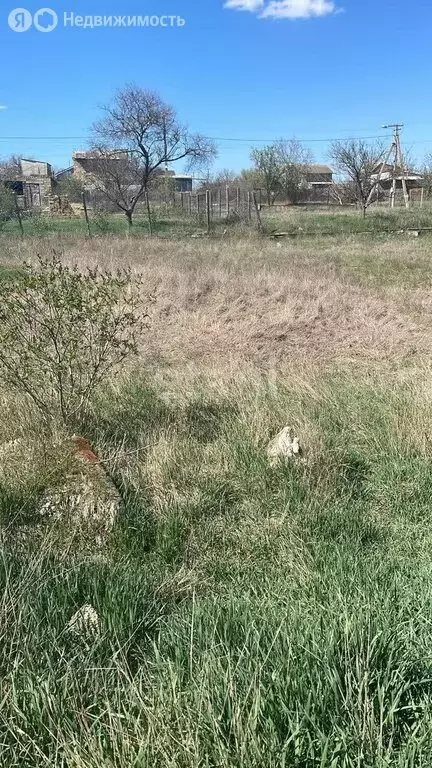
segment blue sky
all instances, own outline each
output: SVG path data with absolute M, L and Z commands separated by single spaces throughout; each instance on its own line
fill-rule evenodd
M 8 27 L 8 15 L 17 5 L 16 0 L 0 0 L 0 108 L 0 136 L 0 151 L 0 157 L 13 153 L 49 160 L 57 167 L 67 167 L 73 149 L 85 147 L 90 125 L 98 117 L 98 105 L 107 102 L 115 89 L 130 81 L 154 89 L 175 106 L 182 120 L 201 133 L 221 139 L 215 168 L 241 168 L 248 164 L 250 147 L 281 137 L 296 136 L 308 142 L 318 160 L 326 160 L 327 144 L 320 139 L 384 135 L 383 122 L 405 122 L 404 142 L 420 158 L 432 150 L 431 56 L 432 4 L 427 0 L 281 0 L 173 0 L 45 0 L 61 19 L 56 29 L 45 34 L 33 28 L 19 34 Z M 171 15 L 183 17 L 187 23 L 182 28 L 63 28 L 63 12 L 83 15 Z M 34 14 L 44 3 L 23 0 L 24 7 Z M 58 137 L 53 140 L 18 137 Z

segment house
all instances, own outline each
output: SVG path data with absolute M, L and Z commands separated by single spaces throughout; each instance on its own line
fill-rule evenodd
M 175 174 L 173 177 L 174 185 L 175 192 L 193 192 L 193 177 L 189 176 L 179 175 Z
M 5 186 L 12 190 L 16 194 L 21 208 L 28 209 L 39 209 L 46 208 L 49 204 L 49 197 L 54 193 L 55 181 L 51 165 L 46 162 L 22 158 L 20 162 L 20 172 L 15 179 L 5 180 Z
M 371 181 L 376 182 L 380 179 L 379 183 L 381 188 L 386 191 L 390 191 L 393 186 L 393 182 L 396 181 L 396 189 L 401 191 L 403 180 L 405 178 L 408 190 L 421 188 L 423 184 L 423 175 L 410 170 L 403 171 L 402 167 L 388 164 L 379 163 L 375 167 L 371 176 Z
M 128 150 L 118 150 L 114 151 L 108 155 L 103 155 L 99 150 L 92 150 L 88 151 L 75 151 L 72 156 L 73 164 L 72 166 L 58 173 L 56 178 L 59 179 L 72 175 L 81 182 L 91 184 L 91 178 L 92 174 L 96 174 L 103 169 L 106 173 L 107 167 L 107 163 L 111 165 L 114 172 L 118 163 L 123 162 L 128 159 L 129 155 Z M 167 175 L 173 180 L 174 192 L 191 192 L 193 188 L 193 177 L 186 175 L 177 175 L 174 171 L 161 169 L 155 171 L 155 176 L 162 178 Z
M 129 155 L 128 150 L 120 150 L 110 153 L 108 157 L 100 151 L 94 150 L 88 151 L 75 151 L 72 156 L 73 166 L 65 171 L 61 172 L 58 177 L 69 173 L 82 182 L 91 181 L 92 174 L 96 174 L 103 169 L 106 170 L 107 164 L 112 165 L 113 171 L 118 164 L 128 159 Z
M 308 164 L 305 169 L 306 181 L 308 188 L 321 187 L 330 187 L 333 183 L 333 171 L 329 166 L 320 164 Z

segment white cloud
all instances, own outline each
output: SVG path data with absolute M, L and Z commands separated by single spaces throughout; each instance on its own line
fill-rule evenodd
M 249 11 L 257 14 L 260 18 L 289 19 L 306 19 L 316 17 L 321 17 L 335 13 L 340 12 L 333 0 L 227 0 L 225 7 L 229 9 L 245 11 Z
M 227 0 L 224 7 L 230 9 L 242 11 L 246 11 L 255 12 L 264 8 L 264 0 Z
M 8 107 L 4 105 L 0 105 L 0 110 L 6 110 L 7 108 Z
M 262 17 L 295 19 L 317 17 L 328 15 L 335 12 L 336 8 L 335 3 L 331 0 L 272 0 L 265 8 L 261 15 Z

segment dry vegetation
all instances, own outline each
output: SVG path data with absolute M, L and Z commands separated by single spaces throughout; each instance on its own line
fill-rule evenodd
M 430 353 L 432 344 L 429 279 L 430 238 L 413 240 L 407 236 L 388 238 L 353 237 L 287 241 L 280 244 L 252 237 L 226 239 L 207 242 L 202 240 L 134 242 L 114 239 L 96 240 L 90 243 L 64 241 L 63 256 L 66 263 L 99 264 L 112 268 L 121 265 L 131 265 L 143 275 L 144 297 L 150 317 L 149 330 L 142 344 L 143 357 L 172 365 L 195 361 L 224 367 L 245 361 L 264 367 L 288 367 L 295 361 L 378 360 L 403 358 Z M 32 258 L 34 241 L 14 245 L 3 257 L 4 264 L 13 268 L 21 258 Z M 39 242 L 38 252 L 49 253 L 50 240 Z

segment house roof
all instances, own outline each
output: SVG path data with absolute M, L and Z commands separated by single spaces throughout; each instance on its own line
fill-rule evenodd
M 123 160 L 129 156 L 128 150 L 114 150 L 109 152 L 105 155 L 102 151 L 98 150 L 89 150 L 87 151 L 74 151 L 72 155 L 73 160 L 96 160 L 104 158 L 115 160 Z
M 309 164 L 306 166 L 308 173 L 321 174 L 331 174 L 333 173 L 333 169 L 326 165 L 320 164 Z

